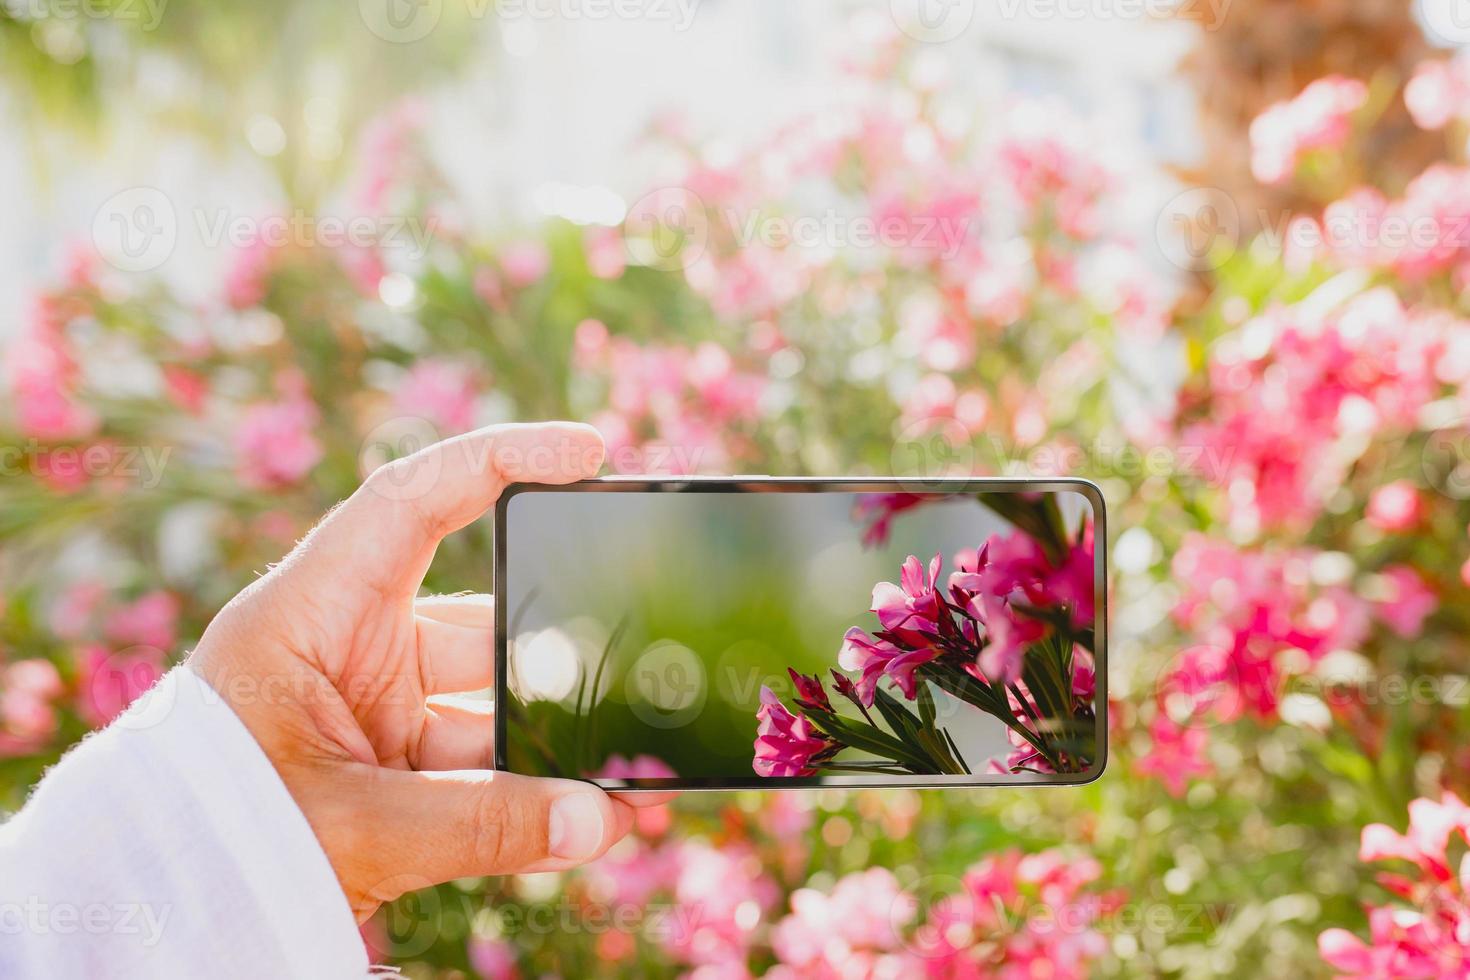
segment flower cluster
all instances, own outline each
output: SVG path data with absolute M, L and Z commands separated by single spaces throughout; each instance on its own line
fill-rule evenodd
M 1369 937 L 1366 941 L 1343 928 L 1330 928 L 1319 936 L 1319 949 L 1324 960 L 1344 977 L 1405 977 L 1470 978 L 1470 902 L 1466 896 L 1465 863 L 1456 868 L 1447 854 L 1453 841 L 1463 847 L 1470 839 L 1470 809 L 1454 793 L 1445 792 L 1439 802 L 1422 797 L 1409 804 L 1409 830 L 1404 835 L 1383 824 L 1370 824 L 1361 833 L 1360 862 L 1394 862 L 1396 867 L 1407 867 L 1407 873 L 1386 871 L 1378 874 L 1378 882 L 1400 902 L 1369 907 Z
M 1368 88 L 1363 82 L 1339 76 L 1330 76 L 1316 80 L 1293 99 L 1272 106 L 1254 120 L 1250 128 L 1252 173 L 1264 184 L 1282 183 L 1295 172 L 1303 156 L 1314 151 L 1340 148 L 1351 134 L 1353 116 L 1368 100 Z
M 750 453 L 743 435 L 759 419 L 764 377 L 739 368 L 727 349 L 709 341 L 694 348 L 641 346 L 627 338 L 611 337 L 604 323 L 587 319 L 577 327 L 575 338 L 575 364 L 586 380 L 603 388 L 606 406 L 590 415 L 608 443 L 609 458 L 615 467 L 632 472 L 720 472 Z
M 964 873 L 962 892 L 941 898 L 931 910 L 923 952 L 931 961 L 929 975 L 950 980 L 965 980 L 987 976 L 1023 977 L 1040 975 L 1067 980 L 1079 980 L 1090 975 L 1092 963 L 1106 951 L 1107 941 L 1095 926 L 1108 915 L 1116 898 L 1087 890 L 1102 874 L 1097 861 L 1076 858 L 1054 851 L 1026 855 L 1010 851 L 983 859 Z
M 1450 325 L 1441 315 L 1406 310 L 1391 290 L 1375 289 L 1333 306 L 1305 304 L 1274 308 L 1217 342 L 1210 357 L 1207 400 L 1191 408 L 1208 410 L 1205 418 L 1183 422 L 1180 444 L 1199 448 L 1220 466 L 1211 476 L 1228 490 L 1229 521 L 1246 533 L 1263 526 L 1310 524 L 1323 509 L 1372 440 L 1414 430 L 1422 407 L 1442 394 L 1446 380 L 1463 384 L 1456 359 L 1448 358 Z
M 648 937 L 679 963 L 694 969 L 690 976 L 800 978 L 929 976 L 956 980 L 993 974 L 1029 976 L 1048 965 L 1056 977 L 1080 979 L 1107 948 L 1099 928 L 1118 899 L 1094 890 L 1102 870 L 1097 862 L 1053 849 L 1029 854 L 1011 850 L 988 856 L 963 871 L 956 890 L 948 885 L 936 894 L 915 894 L 885 867 L 849 872 L 825 886 L 804 882 L 786 892 L 747 841 L 735 837 L 716 846 L 703 840 L 662 840 L 633 837 L 587 868 L 583 881 L 586 900 L 656 906 L 665 898 L 674 904 L 667 924 Z M 636 947 L 630 935 L 614 931 L 601 938 L 599 952 L 616 963 L 632 956 Z M 775 962 L 760 974 L 751 974 L 753 961 Z M 791 798 L 777 794 L 762 814 Z M 503 961 L 510 946 L 495 947 Z
M 899 582 L 879 582 L 873 589 L 871 607 L 880 627 L 871 633 L 855 626 L 845 634 L 838 656 L 839 666 L 857 679 L 832 670 L 833 689 L 856 708 L 860 719 L 838 714 L 819 679 L 790 671 L 801 714 L 793 714 L 769 688 L 762 688 L 753 768 L 762 776 L 810 776 L 824 769 L 860 769 L 864 764 L 835 759 L 842 748 L 857 748 L 910 772 L 968 772 L 968 765 L 946 731 L 934 722 L 931 686 L 1005 722 L 1015 750 L 998 771 L 1084 771 L 1090 763 L 1092 701 L 1095 691 L 1091 650 L 1095 610 L 1095 574 L 1090 522 L 1084 522 L 1075 540 L 1056 532 L 1055 501 L 1044 495 L 1001 504 L 980 493 L 980 502 L 1047 531 L 1037 535 L 1021 529 L 993 536 L 978 549 L 957 553 L 954 570 L 946 578 L 940 553 L 926 563 L 910 555 L 902 566 Z M 895 514 L 936 498 L 886 493 L 859 504 L 858 514 L 875 515 L 874 526 L 886 529 Z M 885 681 L 920 709 L 917 718 L 879 686 Z M 868 710 L 876 707 L 890 729 L 885 733 Z

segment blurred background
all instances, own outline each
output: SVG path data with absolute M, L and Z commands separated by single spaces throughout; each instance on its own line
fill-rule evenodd
M 443 435 L 506 419 L 580 418 L 603 429 L 616 472 L 1078 475 L 1098 480 L 1111 507 L 1111 760 L 1102 780 L 1079 789 L 702 795 L 647 814 L 634 839 L 585 872 L 450 883 L 394 903 L 363 929 L 373 957 L 414 977 L 671 976 L 1466 976 L 1470 921 L 1458 869 L 1465 849 L 1469 608 L 1470 208 L 1470 14 L 1457 0 L 922 0 L 814 5 L 702 0 L 362 0 L 357 4 L 180 5 L 177 0 L 0 0 L 0 342 L 0 810 L 16 809 L 47 764 L 139 694 L 194 644 L 211 614 L 379 463 Z M 477 525 L 441 547 L 427 587 L 488 591 L 490 528 Z

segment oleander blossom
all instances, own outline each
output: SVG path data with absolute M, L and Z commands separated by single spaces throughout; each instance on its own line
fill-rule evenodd
M 574 339 L 574 364 L 581 389 L 601 396 L 589 401 L 588 419 L 605 437 L 610 467 L 621 472 L 689 473 L 719 471 L 748 451 L 748 432 L 761 417 L 761 399 L 767 382 L 763 375 L 743 368 L 726 349 L 709 341 L 691 348 L 674 345 L 641 345 L 626 337 L 611 336 L 603 322 L 588 319 L 577 326 Z
M 1420 64 L 1405 87 L 1404 98 L 1407 109 L 1417 125 L 1427 130 L 1440 130 L 1456 119 L 1464 119 L 1470 106 L 1470 62 L 1461 56 L 1447 59 L 1435 59 Z
M 1361 81 L 1340 76 L 1329 76 L 1314 81 L 1293 99 L 1272 105 L 1254 120 L 1250 126 L 1251 164 L 1254 177 L 1266 184 L 1281 183 L 1292 175 L 1303 156 L 1309 152 L 1340 147 L 1352 132 L 1352 115 L 1367 102 L 1368 87 Z
M 1205 418 L 1183 420 L 1178 444 L 1201 449 L 1218 470 L 1201 475 L 1231 489 L 1224 514 L 1232 526 L 1246 533 L 1260 527 L 1298 529 L 1316 520 L 1370 439 L 1414 431 L 1422 408 L 1445 393 L 1446 382 L 1470 388 L 1470 359 L 1446 357 L 1452 325 L 1444 317 L 1405 307 L 1392 291 L 1379 287 L 1330 307 L 1301 305 L 1272 308 L 1216 343 L 1210 355 L 1208 389 L 1191 409 L 1205 411 Z
M 774 925 L 771 934 L 771 946 L 781 966 L 765 976 L 772 978 L 812 977 L 821 980 L 839 980 L 855 976 L 870 977 L 897 976 L 921 972 L 924 962 L 903 947 L 907 928 L 917 914 L 917 899 L 901 887 L 892 872 L 881 866 L 843 876 L 827 893 L 811 887 L 799 888 L 790 895 L 791 912 Z
M 278 400 L 257 402 L 245 408 L 235 430 L 234 439 L 238 476 L 250 487 L 263 490 L 280 490 L 303 481 L 321 460 L 325 451 L 313 432 L 321 420 L 321 412 L 308 393 L 305 379 L 291 371 L 277 380 L 283 394 Z
M 810 776 L 817 772 L 813 765 L 831 757 L 840 746 L 832 739 L 820 733 L 806 716 L 792 714 L 768 686 L 762 686 L 760 694 L 761 706 L 757 713 L 758 725 L 753 767 L 757 774 L 768 777 Z
M 1409 829 L 1403 834 L 1384 824 L 1370 824 L 1362 829 L 1359 860 L 1366 863 L 1391 862 L 1397 870 L 1379 873 L 1378 882 L 1399 901 L 1368 907 L 1369 935 L 1366 940 L 1342 928 L 1325 929 L 1318 938 L 1318 950 L 1324 961 L 1345 977 L 1405 977 L 1470 978 L 1470 908 L 1466 895 L 1466 861 L 1454 868 L 1448 855 L 1452 840 L 1462 849 L 1470 840 L 1470 809 L 1453 792 L 1445 791 L 1439 801 L 1420 797 L 1409 804 Z
M 1096 860 L 1074 857 L 1053 849 L 1033 854 L 1009 851 L 978 861 L 964 873 L 960 892 L 941 897 L 929 911 L 925 930 L 909 944 L 929 964 L 928 976 L 945 980 L 973 980 L 980 977 L 1047 977 L 1056 980 L 1081 980 L 1091 974 L 1092 964 L 1107 952 L 1108 942 L 1100 927 L 1118 901 L 1116 897 L 1091 890 L 1102 871 Z

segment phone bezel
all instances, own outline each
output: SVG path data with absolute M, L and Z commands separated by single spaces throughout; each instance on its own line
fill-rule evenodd
M 749 493 L 753 492 L 936 493 L 1060 491 L 1081 493 L 1092 506 L 1094 526 L 1095 598 L 1096 737 L 1099 750 L 1094 766 L 1082 773 L 1049 776 L 1031 773 L 999 775 L 978 773 L 957 776 L 927 775 L 873 777 L 847 774 L 806 777 L 684 777 L 653 779 L 584 778 L 587 782 L 618 792 L 683 790 L 693 791 L 813 789 L 827 787 L 860 788 L 946 788 L 996 786 L 1075 786 L 1094 782 L 1105 772 L 1108 758 L 1108 653 L 1106 557 L 1107 525 L 1105 501 L 1098 485 L 1086 479 L 1066 477 L 1040 479 L 991 477 L 977 478 L 776 477 L 739 475 L 728 477 L 689 476 L 685 477 L 611 476 L 560 485 L 518 483 L 507 486 L 496 503 L 494 521 L 494 607 L 495 704 L 501 705 L 507 697 L 508 620 L 506 574 L 509 503 L 523 493 Z M 506 756 L 506 713 L 495 711 L 494 769 L 510 772 Z

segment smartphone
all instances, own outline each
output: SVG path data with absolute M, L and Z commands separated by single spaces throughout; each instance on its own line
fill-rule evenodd
M 613 477 L 557 486 L 514 484 L 503 493 L 495 513 L 496 768 L 526 774 L 581 778 L 614 790 L 1079 784 L 1100 776 L 1108 755 L 1104 499 L 1095 484 L 1077 479 L 674 478 Z

